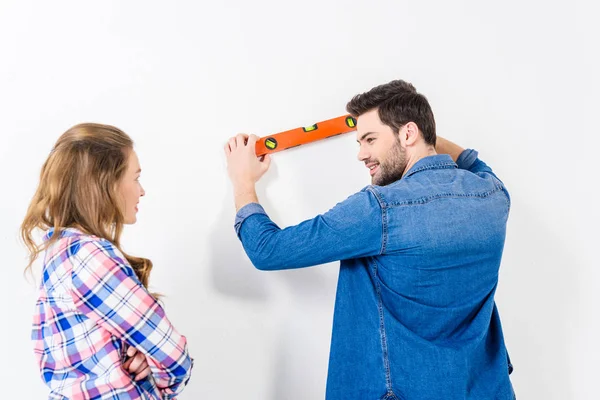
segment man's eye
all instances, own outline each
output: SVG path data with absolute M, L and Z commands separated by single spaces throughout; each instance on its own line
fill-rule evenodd
M 374 141 L 376 140 L 373 138 L 368 138 L 367 141 L 368 144 L 370 144 Z

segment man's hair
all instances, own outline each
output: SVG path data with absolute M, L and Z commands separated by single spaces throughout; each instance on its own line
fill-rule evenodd
M 409 122 L 414 122 L 421 132 L 426 143 L 435 146 L 436 142 L 436 136 L 435 121 L 433 113 L 426 97 L 416 91 L 415 87 L 411 84 L 402 80 L 396 80 L 377 86 L 366 92 L 355 96 L 348 102 L 346 109 L 353 117 L 357 118 L 361 115 L 374 109 L 378 109 L 379 118 L 383 123 L 391 128 L 397 134 L 403 125 Z

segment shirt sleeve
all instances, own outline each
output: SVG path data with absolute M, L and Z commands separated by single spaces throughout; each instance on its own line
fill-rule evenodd
M 477 151 L 472 149 L 465 149 L 459 156 L 456 162 L 458 168 L 467 170 L 478 175 L 483 175 L 488 174 L 492 176 L 499 181 L 502 185 L 503 190 L 510 204 L 510 196 L 504 184 L 486 163 L 479 159 Z
M 186 338 L 178 333 L 167 318 L 161 306 L 141 283 L 124 257 L 110 242 L 102 240 L 82 242 L 76 254 L 77 261 L 72 270 L 73 298 L 77 309 L 112 335 L 121 339 L 131 346 L 135 347 L 146 356 L 157 386 L 162 391 L 165 398 L 169 399 L 181 392 L 189 380 L 194 362 L 188 354 Z
M 378 255 L 382 253 L 385 233 L 383 228 L 385 215 L 377 197 L 367 188 L 343 201 L 327 212 L 297 225 L 281 229 L 268 217 L 263 207 L 256 203 L 252 203 L 241 208 L 236 215 L 235 229 L 248 256 L 256 268 L 263 270 L 274 270 L 298 268 L 322 264 L 333 261 Z
M 496 176 L 493 172 L 491 168 L 485 163 L 478 158 L 478 151 L 471 149 L 465 149 L 459 156 L 456 163 L 460 169 L 465 169 L 471 172 L 476 173 L 489 173 Z

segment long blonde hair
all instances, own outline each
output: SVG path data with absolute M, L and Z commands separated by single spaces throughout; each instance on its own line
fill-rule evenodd
M 124 220 L 118 189 L 118 185 L 126 170 L 128 157 L 133 148 L 133 142 L 129 136 L 114 126 L 91 123 L 84 123 L 72 127 L 59 138 L 42 168 L 39 183 L 21 227 L 21 236 L 29 251 L 29 262 L 25 270 L 30 272 L 32 265 L 39 255 L 60 238 L 62 230 L 66 228 L 77 228 L 85 233 L 109 240 L 115 247 L 123 253 L 143 285 L 147 287 L 152 264 L 150 260 L 125 254 L 121 248 L 120 239 L 123 230 Z M 48 230 L 52 228 L 54 232 L 49 240 L 38 245 L 33 238 L 33 231 L 37 229 Z

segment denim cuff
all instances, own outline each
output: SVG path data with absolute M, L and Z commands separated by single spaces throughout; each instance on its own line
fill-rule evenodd
M 470 168 L 477 159 L 478 157 L 478 153 L 476 150 L 472 149 L 466 149 L 461 153 L 456 161 L 458 168 L 463 169 L 469 170 Z
M 249 203 L 240 209 L 236 214 L 234 226 L 236 233 L 239 238 L 239 232 L 241 228 L 242 224 L 245 220 L 245 219 L 254 214 L 263 214 L 267 215 L 264 209 L 260 204 L 256 203 Z

